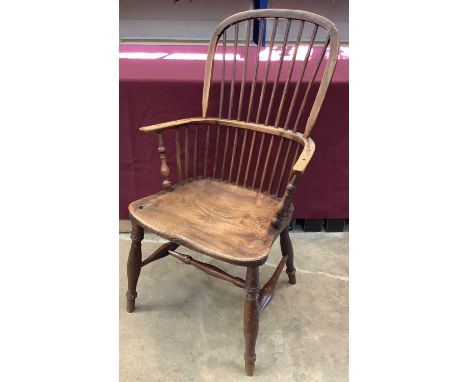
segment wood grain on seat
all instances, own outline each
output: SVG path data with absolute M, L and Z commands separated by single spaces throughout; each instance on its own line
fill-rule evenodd
M 209 256 L 235 264 L 251 265 L 256 264 L 262 264 L 266 261 L 271 246 L 277 235 L 277 231 L 271 230 L 270 224 L 280 202 L 264 194 L 251 190 L 215 180 L 203 179 L 179 185 L 172 192 L 164 192 L 149 196 L 131 203 L 129 207 L 130 214 L 138 223 L 171 241 Z

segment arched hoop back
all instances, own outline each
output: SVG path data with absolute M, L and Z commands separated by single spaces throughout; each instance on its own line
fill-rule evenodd
M 313 128 L 335 69 L 339 51 L 339 34 L 334 24 L 329 20 L 319 15 L 304 11 L 281 9 L 264 9 L 247 11 L 236 14 L 222 21 L 215 30 L 210 41 L 205 72 L 202 106 L 202 115 L 205 119 L 210 113 L 213 117 L 257 123 L 301 133 L 307 138 Z M 257 38 L 259 45 L 255 46 L 253 39 L 254 20 L 258 20 L 260 25 Z M 312 104 L 307 121 L 305 112 Z M 261 49 L 260 42 L 266 40 L 265 48 Z

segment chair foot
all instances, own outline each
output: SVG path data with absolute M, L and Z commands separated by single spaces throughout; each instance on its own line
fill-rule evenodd
M 128 313 L 132 313 L 135 308 L 135 302 L 137 295 L 136 288 L 141 269 L 142 257 L 141 246 L 141 242 L 144 236 L 144 232 L 143 228 L 139 226 L 132 222 L 132 231 L 131 236 L 132 242 L 128 258 L 127 267 L 128 289 L 126 295 L 127 300 L 127 304 L 126 309 Z
M 127 291 L 127 302 L 126 309 L 128 313 L 132 313 L 135 309 L 135 303 L 136 295 L 134 296 L 129 296 Z
M 289 279 L 289 283 L 293 285 L 297 284 L 296 283 L 296 276 L 295 272 L 297 271 L 293 270 L 291 273 L 287 271 L 288 277 Z
M 289 235 L 289 231 L 287 226 L 280 234 L 280 244 L 283 257 L 284 256 L 288 256 L 286 263 L 286 272 L 289 279 L 289 283 L 293 285 L 296 284 L 296 270 L 294 266 L 294 254 L 292 244 Z
M 254 375 L 255 361 L 255 357 L 252 359 L 245 359 L 245 372 L 246 376 L 252 376 Z
M 255 349 L 256 342 L 259 326 L 259 316 L 260 312 L 259 305 L 259 267 L 247 267 L 246 284 L 246 297 L 244 311 L 244 327 L 245 349 L 244 357 L 245 363 L 245 374 L 248 376 L 253 376 L 256 358 Z

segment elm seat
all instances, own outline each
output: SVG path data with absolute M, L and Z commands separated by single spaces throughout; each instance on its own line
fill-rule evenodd
M 262 264 L 266 261 L 272 244 L 278 234 L 271 227 L 271 221 L 280 204 L 280 200 L 252 190 L 215 180 L 207 179 L 201 179 L 178 185 L 173 191 L 158 193 L 132 202 L 129 206 L 130 216 L 139 224 L 149 229 L 170 241 L 220 260 L 235 264 Z

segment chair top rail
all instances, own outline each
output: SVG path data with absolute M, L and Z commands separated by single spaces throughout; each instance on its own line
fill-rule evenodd
M 339 49 L 339 34 L 337 29 L 333 23 L 325 17 L 309 12 L 300 10 L 280 9 L 262 9 L 260 10 L 251 10 L 238 13 L 227 18 L 216 27 L 210 41 L 205 72 L 202 103 L 202 116 L 207 118 L 210 90 L 213 71 L 213 65 L 216 48 L 219 40 L 225 30 L 234 24 L 251 19 L 264 18 L 270 18 L 296 20 L 308 22 L 315 24 L 324 29 L 328 35 L 329 56 L 327 62 L 319 88 L 304 130 L 304 136 L 308 137 L 315 123 L 327 90 L 333 75 L 338 57 Z

